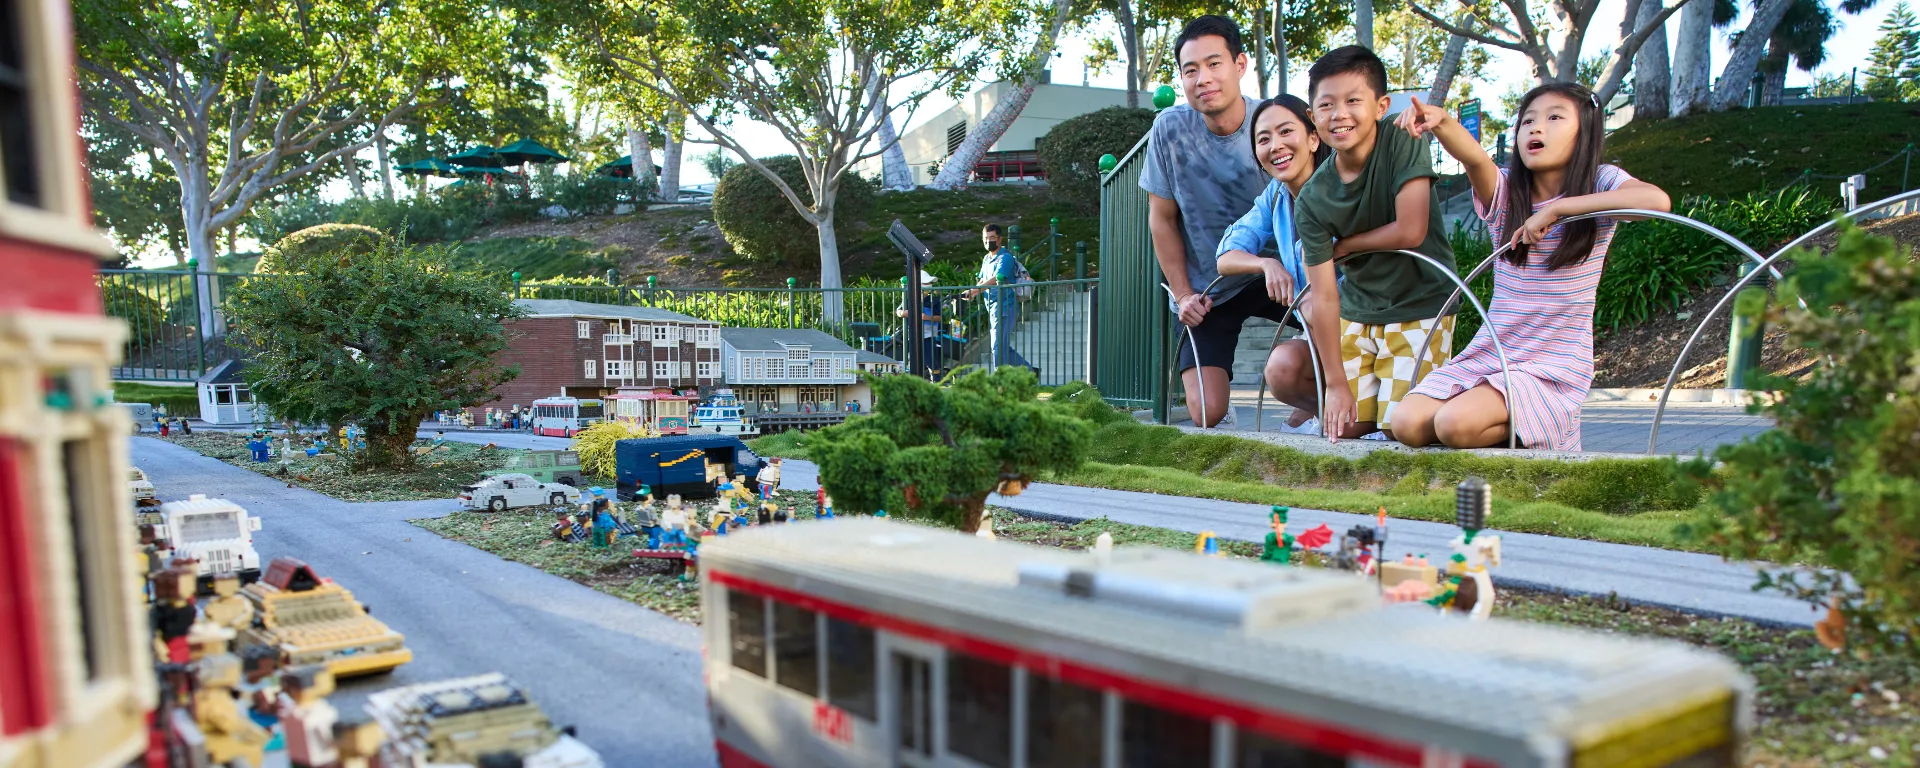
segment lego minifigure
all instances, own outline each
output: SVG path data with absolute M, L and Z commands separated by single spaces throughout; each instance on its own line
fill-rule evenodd
M 385 733 L 380 724 L 362 712 L 343 715 L 333 726 L 334 743 L 339 753 L 338 768 L 372 768 L 378 756 L 378 752 L 385 739 Z
M 592 542 L 595 549 L 607 549 L 618 535 L 617 524 L 612 511 L 612 506 L 609 500 L 602 496 L 595 500 L 594 507 Z
M 555 520 L 550 529 L 556 540 L 569 543 L 574 543 L 581 540 L 579 528 L 575 523 L 572 516 L 565 508 L 555 511 Z
M 177 561 L 158 574 L 154 583 L 156 601 L 151 611 L 151 622 L 156 636 L 155 657 L 178 665 L 189 661 L 190 649 L 187 637 L 197 617 L 193 599 L 197 589 L 195 566 L 191 561 Z
M 777 456 L 768 460 L 768 465 L 760 470 L 758 474 L 758 479 L 762 500 L 771 499 L 774 493 L 778 491 L 781 478 L 781 471 L 782 459 Z
M 833 505 L 831 497 L 824 495 L 824 490 L 822 490 L 822 508 L 817 516 L 822 519 L 831 519 L 835 518 Z
M 185 417 L 181 417 L 178 423 L 179 430 L 183 436 L 190 436 L 192 432 L 189 419 Z
M 238 575 L 230 571 L 225 571 L 212 576 L 211 585 L 214 595 L 202 608 L 202 614 L 209 621 L 237 632 L 248 628 L 252 625 L 254 609 L 251 603 L 239 595 L 240 583 Z
M 242 679 L 241 660 L 223 650 L 194 662 L 193 666 L 197 681 L 192 706 L 196 721 L 204 738 L 208 756 L 214 764 L 223 765 L 235 764 L 260 765 L 271 734 L 251 719 L 242 715 L 236 703 L 236 689 Z M 212 627 L 225 632 L 224 627 Z
M 778 507 L 770 502 L 766 502 L 761 505 L 758 514 L 757 523 L 761 525 L 767 525 L 773 523 L 773 511 Z
M 1290 564 L 1295 537 L 1286 533 L 1290 508 L 1285 506 L 1275 505 L 1271 507 L 1269 519 L 1272 530 L 1266 535 L 1261 556 L 1262 561 Z
M 292 667 L 281 675 L 278 714 L 283 725 L 288 757 L 293 768 L 328 768 L 337 765 L 340 755 L 335 746 L 333 728 L 338 719 L 338 712 L 326 699 L 335 689 L 335 677 L 325 664 Z
M 1481 533 L 1490 512 L 1491 489 L 1484 479 L 1470 476 L 1459 484 L 1456 495 L 1456 521 L 1463 533 L 1449 543 L 1453 551 L 1447 570 L 1453 584 L 1452 599 L 1436 605 L 1467 613 L 1474 619 L 1483 619 L 1489 616 L 1495 601 L 1495 593 L 1488 568 L 1500 563 L 1500 536 Z
M 170 436 L 172 418 L 158 420 L 158 429 L 161 437 L 166 437 Z
M 256 645 L 245 648 L 240 654 L 242 674 L 241 680 L 236 686 L 237 693 L 246 700 L 249 717 L 257 724 L 272 731 L 278 727 L 277 698 L 279 691 L 279 654 L 276 648 L 264 645 Z M 267 748 L 274 749 L 277 745 L 270 742 Z M 275 741 L 280 740 L 276 732 Z
M 1216 534 L 1212 531 L 1202 531 L 1197 536 L 1194 549 L 1195 553 L 1216 556 L 1220 555 L 1219 547 Z

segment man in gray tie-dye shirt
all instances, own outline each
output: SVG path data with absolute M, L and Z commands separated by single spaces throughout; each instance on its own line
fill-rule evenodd
M 1250 137 L 1255 101 L 1242 95 L 1239 82 L 1249 67 L 1239 30 L 1232 20 L 1210 14 L 1190 21 L 1173 44 L 1186 103 L 1163 110 L 1155 119 L 1139 184 L 1150 196 L 1149 222 L 1156 258 L 1175 298 L 1180 320 L 1192 329 L 1193 343 L 1179 345 L 1179 365 L 1194 423 L 1211 427 L 1227 414 L 1232 354 L 1245 319 L 1256 316 L 1280 320 L 1286 311 L 1261 290 L 1241 291 L 1259 275 L 1232 275 L 1207 288 L 1218 276 L 1215 251 L 1226 229 L 1251 208 L 1270 180 L 1254 158 Z M 1207 414 L 1198 413 L 1203 382 Z

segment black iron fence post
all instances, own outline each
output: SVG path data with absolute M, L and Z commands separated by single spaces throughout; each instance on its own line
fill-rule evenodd
M 1077 241 L 1075 245 L 1075 280 L 1084 280 L 1087 278 L 1086 271 L 1087 243 L 1084 241 Z

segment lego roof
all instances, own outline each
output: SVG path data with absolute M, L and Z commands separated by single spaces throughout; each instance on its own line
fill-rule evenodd
M 849 352 L 853 349 L 831 335 L 817 330 L 804 329 L 728 328 L 721 328 L 722 341 L 738 350 L 767 351 L 782 351 L 788 346 L 807 346 L 816 351 L 829 352 Z
M 902 364 L 901 361 L 892 358 L 872 351 L 862 349 L 856 351 L 856 362 L 870 364 Z
M 721 574 L 803 591 L 828 601 L 856 605 L 943 632 L 958 632 L 1098 666 L 1138 679 L 1405 741 L 1447 747 L 1506 763 L 1525 763 L 1530 738 L 1573 738 L 1584 723 L 1615 722 L 1708 690 L 1747 690 L 1737 668 L 1725 659 L 1675 642 L 1641 640 L 1508 620 L 1471 621 L 1418 604 L 1382 607 L 1371 599 L 1359 604 L 1329 579 L 1373 589 L 1347 573 L 1210 557 L 1172 550 L 1117 549 L 1103 568 L 1091 553 L 990 540 L 941 529 L 871 518 L 844 516 L 838 519 L 749 528 L 702 545 L 703 581 Z M 1098 592 L 1091 598 L 1070 596 L 1071 572 L 1089 572 L 1183 597 L 1175 608 L 1155 607 Z M 1224 605 L 1245 605 L 1241 623 L 1187 616 Z M 1022 568 L 1066 579 L 1067 588 L 1022 582 Z M 1438 694 L 1455 703 L 1436 708 Z
M 197 379 L 197 383 L 214 385 L 237 384 L 246 384 L 243 374 L 246 366 L 245 360 L 235 359 L 229 359 L 221 363 Z
M 569 300 L 529 299 L 517 299 L 514 303 L 518 306 L 525 308 L 531 317 L 582 317 L 631 319 L 647 321 L 671 321 L 689 323 L 707 322 L 684 314 L 653 308 L 603 304 Z
M 618 440 L 616 444 L 617 448 L 633 444 L 642 444 L 645 449 L 659 448 L 668 450 L 744 446 L 743 442 L 733 435 L 709 434 L 688 434 L 684 435 L 668 435 L 651 438 L 634 438 Z

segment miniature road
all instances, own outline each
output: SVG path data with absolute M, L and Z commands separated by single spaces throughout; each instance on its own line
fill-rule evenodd
M 1710 555 L 1523 533 L 1503 533 L 1503 563 L 1495 572 L 1496 582 L 1542 589 L 1601 595 L 1614 593 L 1630 601 L 1712 615 L 1731 615 L 1768 623 L 1807 626 L 1819 617 L 1807 605 L 1778 595 L 1751 591 L 1756 571 L 1750 564 L 1729 563 Z M 1016 498 L 991 497 L 988 503 L 1026 514 L 1072 520 L 1104 517 L 1119 522 L 1196 532 L 1208 530 L 1232 539 L 1260 542 L 1268 530 L 1266 506 L 1224 501 L 1036 483 Z M 1437 562 L 1450 553 L 1447 543 L 1460 532 L 1450 524 L 1392 519 L 1386 551 L 1388 557 L 1424 553 Z M 1336 548 L 1339 534 L 1356 525 L 1374 525 L 1371 516 L 1295 508 L 1289 530 L 1297 533 L 1325 522 L 1336 534 L 1328 549 Z M 521 432 L 448 432 L 447 439 L 496 444 L 504 448 L 559 448 L 568 445 L 565 439 L 540 437 Z M 817 487 L 816 467 L 809 462 L 790 460 L 783 464 L 782 487 L 808 491 Z
M 147 472 L 163 501 L 196 493 L 233 500 L 263 520 L 255 544 L 263 559 L 287 554 L 308 561 L 321 576 L 336 578 L 383 621 L 406 636 L 415 660 L 390 674 L 346 681 L 332 701 L 345 712 L 358 708 L 369 693 L 392 686 L 497 671 L 526 686 L 556 724 L 577 726 L 579 739 L 599 751 L 608 766 L 712 766 L 716 763 L 701 673 L 701 640 L 696 628 L 592 589 L 439 537 L 406 521 L 453 511 L 452 501 L 350 503 L 285 484 L 153 438 L 132 439 L 133 462 Z

